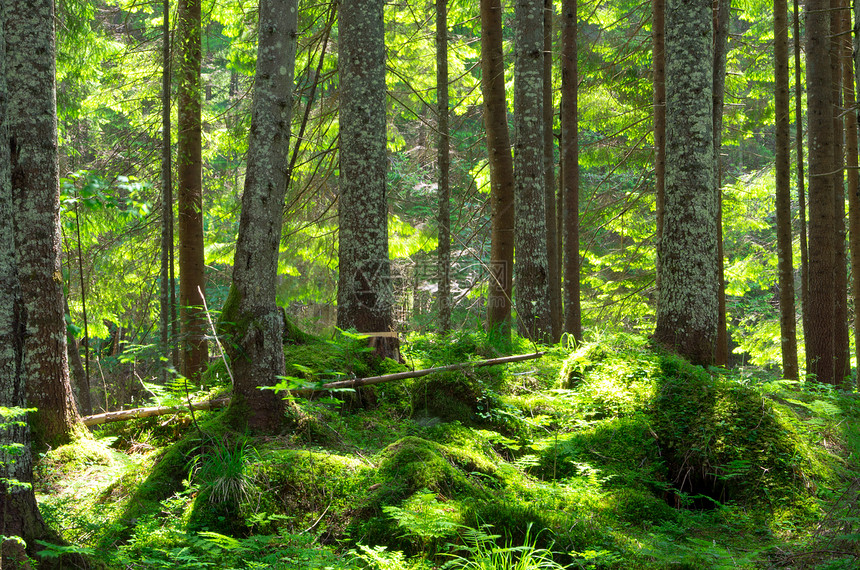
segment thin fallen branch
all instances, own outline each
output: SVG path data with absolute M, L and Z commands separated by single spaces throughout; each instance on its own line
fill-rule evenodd
M 399 380 L 422 377 L 433 373 L 451 371 L 510 363 L 540 358 L 545 354 L 543 351 L 530 354 L 518 355 L 479 361 L 461 363 L 432 368 L 347 380 L 331 382 L 316 386 L 312 386 L 291 390 L 292 395 L 305 395 L 315 392 L 358 387 Z M 87 426 L 130 420 L 136 418 L 142 418 L 188 411 L 190 406 L 180 406 L 139 408 L 105 413 L 85 417 L 82 421 Z M 209 410 L 228 406 L 230 400 L 229 396 L 192 404 L 190 408 L 194 410 Z
M 355 379 L 331 382 L 316 386 L 291 390 L 294 395 L 308 394 L 313 392 L 347 388 L 352 388 L 398 380 L 420 377 L 434 373 L 440 372 L 460 370 L 467 368 L 474 368 L 523 361 L 542 357 L 546 352 L 538 352 L 530 354 L 519 355 L 472 362 L 461 363 L 438 367 Z

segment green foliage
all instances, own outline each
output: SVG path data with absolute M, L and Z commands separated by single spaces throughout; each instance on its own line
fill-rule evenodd
M 454 558 L 443 565 L 442 569 L 485 570 L 561 570 L 571 567 L 554 561 L 556 555 L 550 548 L 537 548 L 537 538 L 531 538 L 532 526 L 528 525 L 525 530 L 524 543 L 520 546 L 513 546 L 509 539 L 504 546 L 500 547 L 496 542 L 501 536 L 486 533 L 484 528 L 466 530 L 464 538 L 466 553 L 449 555 Z

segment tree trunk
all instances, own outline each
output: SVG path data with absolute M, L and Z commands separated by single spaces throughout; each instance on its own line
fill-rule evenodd
M 516 48 L 514 102 L 515 139 L 514 152 L 515 196 L 515 266 L 516 286 L 515 290 L 518 328 L 521 335 L 537 342 L 550 342 L 552 337 L 549 297 L 545 192 L 543 106 L 543 49 L 544 43 L 542 3 L 531 0 L 517 0 L 515 19 L 515 42 Z
M 849 234 L 850 240 L 852 287 L 852 297 L 854 301 L 854 320 L 855 360 L 860 368 L 860 309 L 860 260 L 860 176 L 858 172 L 858 114 L 854 107 L 856 103 L 856 92 L 855 85 L 859 85 L 857 60 L 853 58 L 860 58 L 860 37 L 855 33 L 853 56 L 850 47 L 846 50 L 843 71 L 845 80 L 845 105 L 848 110 L 846 124 L 846 136 L 848 169 Z M 860 22 L 860 3 L 854 3 L 854 22 Z M 846 15 L 850 27 L 851 15 L 849 11 Z M 857 377 L 857 386 L 860 387 L 860 373 Z
M 807 215 L 804 164 L 804 154 L 803 131 L 804 127 L 802 105 L 802 83 L 800 47 L 801 40 L 799 19 L 800 10 L 798 0 L 794 0 L 793 5 L 794 70 L 795 84 L 795 118 L 796 130 L 795 141 L 797 160 L 797 179 L 799 220 L 800 224 L 799 235 L 801 261 L 800 265 L 801 281 L 801 302 L 802 328 L 804 340 L 808 338 L 808 299 L 809 295 L 808 276 Z
M 249 428 L 270 432 L 278 430 L 284 419 L 284 400 L 273 391 L 259 389 L 275 385 L 285 372 L 282 316 L 275 299 L 278 259 L 289 155 L 293 79 L 295 66 L 298 1 L 260 0 L 258 43 L 251 127 L 249 135 L 247 165 L 231 291 L 222 313 L 222 321 L 232 333 L 227 346 L 232 348 L 230 358 L 233 367 L 234 379 L 232 406 L 241 407 Z
M 564 231 L 564 330 L 581 343 L 583 336 L 581 318 L 580 283 L 579 222 L 579 154 L 578 121 L 577 4 L 576 0 L 564 0 L 562 7 L 562 103 L 561 129 L 562 133 L 561 152 L 561 185 L 563 189 Z
M 510 341 L 513 262 L 514 250 L 514 186 L 510 139 L 508 130 L 502 43 L 502 9 L 500 0 L 481 0 L 480 7 L 481 16 L 482 90 L 485 109 L 484 120 L 487 137 L 491 186 L 491 242 L 487 324 L 490 334 L 504 341 Z
M 179 65 L 177 162 L 180 293 L 179 303 L 182 332 L 182 374 L 193 381 L 201 374 L 207 365 L 206 318 L 203 309 L 203 296 L 205 292 L 205 280 L 202 193 L 202 144 L 201 95 L 200 91 L 202 55 L 201 48 L 201 0 L 179 0 L 177 15 L 177 35 L 179 43 Z
M 665 38 L 665 0 L 652 0 L 652 55 L 653 77 L 653 116 L 655 203 L 656 228 L 655 233 L 656 254 L 655 273 L 655 287 L 659 294 L 661 279 L 660 253 L 663 230 L 665 203 L 666 131 Z
M 438 231 L 438 262 L 440 275 L 438 296 L 439 310 L 439 331 L 444 334 L 450 330 L 452 305 L 450 281 L 451 265 L 450 204 L 450 158 L 449 121 L 448 66 L 448 45 L 447 0 L 436 0 L 436 79 L 438 130 L 438 192 L 439 208 Z
M 340 84 L 340 156 L 338 326 L 363 332 L 391 332 L 394 327 L 392 311 L 393 297 L 388 250 L 386 182 L 387 165 L 386 144 L 386 98 L 384 25 L 383 16 L 384 4 L 382 0 L 347 0 L 341 6 L 339 14 L 340 54 L 339 60 Z M 397 337 L 379 337 L 378 354 L 398 359 Z
M 843 46 L 850 29 L 842 26 L 845 22 L 844 16 L 847 11 L 844 0 L 831 0 L 831 25 L 833 32 L 830 47 L 830 61 L 833 79 L 834 129 L 834 225 L 835 229 L 834 292 L 834 357 L 835 381 L 840 385 L 850 374 L 850 347 L 848 327 L 848 309 L 847 302 L 848 280 L 845 215 L 845 163 L 844 159 L 845 141 L 845 123 L 842 102 L 842 76 Z
M 11 143 L 11 185 L 15 203 L 18 274 L 27 314 L 27 336 L 24 349 L 25 369 L 27 373 L 27 405 L 39 410 L 32 415 L 33 438 L 38 447 L 59 445 L 72 439 L 80 419 L 73 399 L 69 375 L 60 259 L 59 192 L 55 90 L 54 4 L 51 0 L 5 1 L 6 17 L 9 139 Z
M 726 366 L 728 361 L 728 338 L 726 308 L 723 239 L 722 200 L 721 184 L 722 180 L 721 151 L 724 100 L 731 0 L 718 0 L 714 9 L 714 60 L 713 101 L 715 191 L 718 204 L 717 232 L 718 254 L 717 258 L 718 270 L 718 325 L 714 364 Z
M 173 203 L 172 180 L 171 146 L 170 65 L 170 0 L 163 0 L 162 40 L 162 149 L 161 179 L 162 193 L 162 212 L 160 272 L 160 331 L 161 349 L 164 360 L 161 376 L 162 382 L 166 383 L 169 378 L 169 368 L 171 352 L 170 343 L 170 332 L 172 309 L 170 294 L 173 284 L 169 274 L 172 261 L 173 235 Z
M 774 0 L 775 62 L 775 77 L 776 169 L 775 178 L 776 194 L 775 199 L 780 300 L 780 318 L 782 369 L 784 378 L 797 380 L 799 376 L 797 352 L 794 295 L 793 250 L 791 224 L 790 135 L 789 76 L 788 53 L 788 13 L 787 0 Z
M 807 373 L 814 375 L 817 381 L 834 384 L 836 380 L 834 344 L 835 306 L 833 277 L 835 265 L 836 236 L 834 228 L 835 196 L 833 185 L 834 132 L 832 74 L 830 63 L 830 0 L 807 0 L 806 9 L 807 96 L 809 151 L 809 265 L 808 300 L 804 307 L 808 321 L 806 344 Z
M 714 187 L 713 88 L 713 31 L 711 2 L 703 0 L 668 0 L 667 5 L 666 42 L 666 178 L 664 222 L 660 256 L 661 275 L 655 339 L 695 363 L 708 364 L 713 363 L 718 323 L 717 211 L 718 203 Z
M 555 175 L 553 120 L 554 122 L 552 63 L 553 51 L 552 47 L 554 0 L 544 0 L 543 88 L 544 146 L 544 158 L 546 214 L 549 300 L 552 325 L 552 341 L 557 342 L 561 337 L 563 318 L 558 243 L 557 235 L 560 230 L 557 224 L 556 184 Z
M 16 138 L 34 132 L 21 127 L 26 117 L 14 117 L 11 112 L 23 113 L 26 108 L 19 94 L 7 93 L 7 78 L 13 83 L 21 83 L 26 60 L 38 54 L 21 49 L 32 45 L 14 44 L 8 55 L 8 76 L 5 31 L 11 41 L 21 42 L 23 31 L 35 32 L 45 42 L 48 30 L 53 34 L 53 3 L 16 0 L 3 2 L 0 6 L 0 260 L 0 346 L 0 401 L 4 407 L 22 409 L 28 407 L 25 366 L 26 310 L 18 276 L 15 225 L 17 214 L 10 183 L 11 169 L 21 167 L 21 161 L 10 165 L 11 155 L 33 148 L 26 139 Z M 0 451 L 0 534 L 2 538 L 2 566 L 9 568 L 23 568 L 21 546 L 6 537 L 22 537 L 33 556 L 39 548 L 35 540 L 57 540 L 40 515 L 31 483 L 33 466 L 29 431 L 25 413 L 19 412 L 0 416 L 0 445 L 7 449 L 17 447 L 14 453 Z M 31 60 L 31 71 L 40 70 L 44 75 L 54 69 L 45 62 Z M 38 141 L 49 147 L 52 139 Z M 53 50 L 44 54 L 53 58 Z M 44 101 L 30 101 L 36 106 Z M 9 136 L 16 132 L 15 140 Z M 13 423 L 24 420 L 19 426 Z

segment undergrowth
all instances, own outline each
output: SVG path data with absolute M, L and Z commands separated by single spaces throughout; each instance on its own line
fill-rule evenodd
M 310 419 L 297 433 L 276 437 L 252 437 L 232 431 L 219 412 L 198 412 L 199 433 L 183 416 L 138 420 L 102 427 L 96 440 L 50 451 L 39 460 L 37 485 L 42 513 L 54 528 L 62 529 L 70 544 L 105 568 L 296 568 L 463 569 L 762 568 L 854 568 L 860 563 L 857 495 L 860 488 L 860 400 L 857 395 L 814 384 L 783 381 L 760 371 L 704 369 L 648 346 L 646 338 L 618 335 L 575 346 L 536 347 L 515 338 L 514 347 L 521 352 L 548 351 L 542 358 L 502 366 L 445 373 L 297 402 Z M 309 337 L 285 347 L 289 375 L 304 384 L 496 357 L 500 350 L 481 332 L 409 337 L 403 346 L 405 364 L 377 360 L 353 334 L 324 339 Z

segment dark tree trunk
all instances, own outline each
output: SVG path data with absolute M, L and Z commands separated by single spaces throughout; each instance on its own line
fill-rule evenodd
M 848 166 L 848 179 L 849 227 L 852 285 L 852 297 L 854 301 L 854 322 L 855 358 L 860 368 L 860 309 L 860 260 L 860 176 L 857 169 L 860 162 L 858 158 L 858 117 L 856 109 L 848 112 L 846 119 L 846 138 Z M 853 110 L 856 103 L 856 92 L 855 85 L 860 85 L 857 80 L 858 70 L 857 61 L 853 58 L 860 58 L 860 37 L 855 32 L 853 56 L 850 44 L 846 50 L 844 62 L 845 107 Z M 854 2 L 854 21 L 860 23 L 860 3 Z M 847 11 L 846 16 L 850 26 L 851 14 Z M 860 388 L 860 374 L 857 375 L 857 384 Z
M 801 40 L 799 19 L 800 10 L 798 0 L 794 0 L 793 5 L 794 70 L 795 86 L 795 120 L 796 130 L 795 141 L 797 160 L 797 175 L 800 254 L 801 260 L 800 266 L 801 282 L 801 307 L 803 338 L 807 339 L 809 334 L 808 321 L 808 306 L 807 302 L 809 296 L 808 275 L 807 214 L 804 166 L 804 159 L 802 93 L 801 51 L 800 46 Z
M 834 335 L 835 323 L 834 274 L 836 257 L 835 212 L 835 195 L 833 184 L 834 132 L 832 73 L 830 62 L 830 0 L 808 0 L 806 6 L 807 95 L 809 151 L 809 265 L 808 300 L 804 308 L 807 313 L 808 325 L 806 344 L 807 374 L 813 374 L 818 381 L 832 384 L 836 383 Z
M 552 337 L 549 298 L 545 191 L 543 105 L 543 49 L 544 43 L 542 3 L 531 0 L 516 0 L 515 43 L 516 47 L 514 101 L 515 142 L 514 149 L 515 196 L 515 290 L 518 328 L 521 335 L 539 342 L 549 342 Z
M 850 29 L 844 26 L 847 9 L 843 0 L 831 0 L 831 27 L 833 31 L 830 47 L 830 61 L 833 78 L 834 128 L 834 161 L 833 165 L 834 187 L 835 258 L 834 263 L 834 359 L 835 381 L 840 385 L 850 374 L 850 357 L 847 296 L 848 284 L 845 214 L 845 163 L 844 159 L 845 143 L 845 123 L 842 102 L 842 72 L 843 46 Z
M 363 332 L 387 333 L 393 331 L 393 296 L 388 253 L 386 179 L 387 166 L 386 145 L 386 99 L 383 0 L 347 0 L 341 6 L 339 14 L 340 54 L 339 58 L 340 86 L 340 157 L 338 327 Z M 397 338 L 378 336 L 377 354 L 398 359 Z
M 558 235 L 560 230 L 557 224 L 557 216 L 556 211 L 559 206 L 556 202 L 556 191 L 553 123 L 554 117 L 552 83 L 552 62 L 553 52 L 552 48 L 554 0 L 544 0 L 543 92 L 544 122 L 544 158 L 547 242 L 549 301 L 552 324 L 552 339 L 555 343 L 561 338 L 563 319 L 559 258 Z
M 179 63 L 177 162 L 180 293 L 180 317 L 182 329 L 182 372 L 188 379 L 196 379 L 205 368 L 208 358 L 206 335 L 207 320 L 204 311 L 205 278 L 202 195 L 202 134 L 201 111 L 201 0 L 179 0 L 177 15 L 178 59 Z
M 780 323 L 783 378 L 795 380 L 799 378 L 795 319 L 793 251 L 791 226 L 790 133 L 790 125 L 788 43 L 788 13 L 787 0 L 774 0 L 775 64 L 776 172 L 775 176 L 776 194 L 775 206 L 776 212 L 777 242 L 780 300 Z
M 502 39 L 502 10 L 500 0 L 481 0 L 480 9 L 481 14 L 482 86 L 484 105 L 484 121 L 486 130 L 491 184 L 491 243 L 487 325 L 490 333 L 504 341 L 510 339 L 513 264 L 514 248 L 514 193 L 513 166 L 507 120 Z
M 285 2 L 261 0 L 259 9 L 258 48 L 247 166 L 230 295 L 222 314 L 222 322 L 231 333 L 229 341 L 234 377 L 232 407 L 240 407 L 250 429 L 274 432 L 283 424 L 285 406 L 281 395 L 259 388 L 275 385 L 284 374 L 283 327 L 281 312 L 275 301 L 278 258 L 288 165 L 293 79 L 295 65 L 298 5 L 296 0 Z
M 160 337 L 162 354 L 165 360 L 161 376 L 163 382 L 167 381 L 171 355 L 170 340 L 170 331 L 172 311 L 171 292 L 173 285 L 170 273 L 172 263 L 173 235 L 173 203 L 172 180 L 171 146 L 170 65 L 170 0 L 163 0 L 162 40 L 162 91 L 161 95 L 162 113 L 162 161 L 161 168 L 162 212 L 160 275 Z
M 73 398 L 70 385 L 60 259 L 59 196 L 55 78 L 54 14 L 52 0 L 5 1 L 7 50 L 6 57 L 9 96 L 8 107 L 12 194 L 15 203 L 18 274 L 27 314 L 27 338 L 24 350 L 24 363 L 27 374 L 27 406 L 39 409 L 32 416 L 33 438 L 39 447 L 66 443 L 73 438 L 80 420 Z
M 655 339 L 695 363 L 713 363 L 718 323 L 718 297 L 717 234 L 718 200 L 714 191 L 713 84 L 713 31 L 711 2 L 704 0 L 668 0 L 667 5 L 666 42 L 666 180 L 664 221 L 660 255 L 661 277 Z
M 577 6 L 576 0 L 564 0 L 562 7 L 562 105 L 561 128 L 562 135 L 561 150 L 561 185 L 563 190 L 564 232 L 564 330 L 578 341 L 582 341 L 583 335 L 581 319 L 580 279 L 579 226 L 579 152 L 578 119 Z
M 447 0 L 436 0 L 436 79 L 438 130 L 438 198 L 439 202 L 438 241 L 439 289 L 438 293 L 439 313 L 439 331 L 444 334 L 450 330 L 452 305 L 450 281 L 451 265 L 450 204 L 450 166 L 448 68 L 448 47 Z

